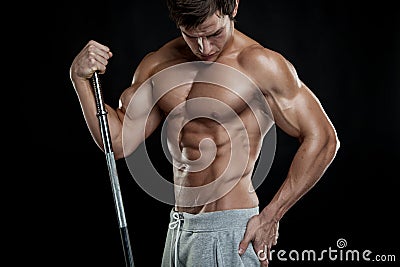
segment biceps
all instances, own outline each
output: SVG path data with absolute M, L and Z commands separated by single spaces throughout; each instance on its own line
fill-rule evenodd
M 153 109 L 148 113 L 142 113 L 138 116 L 130 117 L 125 116 L 123 125 L 122 138 L 122 143 L 125 156 L 129 155 L 149 136 L 153 133 L 160 123 L 162 119 L 162 117 L 157 107 L 153 107 Z
M 121 103 L 120 114 L 123 118 L 122 143 L 124 147 L 125 154 L 132 153 L 141 142 L 142 142 L 156 129 L 160 122 L 162 117 L 159 109 L 155 104 L 152 94 L 152 89 L 149 83 L 145 83 L 133 92 L 127 91 L 125 95 L 121 99 Z
M 162 119 L 162 116 L 160 111 L 158 107 L 156 106 L 155 106 L 150 113 L 145 123 L 145 129 L 144 138 L 146 138 L 152 134 L 159 125 Z

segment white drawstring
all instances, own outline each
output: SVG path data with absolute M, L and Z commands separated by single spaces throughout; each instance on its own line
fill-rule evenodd
M 178 242 L 180 230 L 181 222 L 183 219 L 182 215 L 177 212 L 175 212 L 174 211 L 173 216 L 174 221 L 170 222 L 169 225 L 169 229 L 173 229 L 177 228 L 176 231 L 175 243 L 174 250 L 175 265 L 173 266 L 177 267 L 178 265 Z

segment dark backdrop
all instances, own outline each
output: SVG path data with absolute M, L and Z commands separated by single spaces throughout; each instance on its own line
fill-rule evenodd
M 300 77 L 316 94 L 336 128 L 342 146 L 334 161 L 318 184 L 288 212 L 281 221 L 279 242 L 275 249 L 335 249 L 338 238 L 346 239 L 348 249 L 370 250 L 377 254 L 395 254 L 400 261 L 398 238 L 398 195 L 399 175 L 396 168 L 399 163 L 400 75 L 399 61 L 400 25 L 396 8 L 382 1 L 369 4 L 363 1 L 241 1 L 235 27 L 267 47 L 281 53 L 296 67 Z M 14 33 L 23 39 L 17 44 L 22 55 L 32 55 L 25 79 L 14 80 L 24 88 L 15 93 L 29 102 L 16 110 L 22 111 L 25 138 L 17 157 L 22 164 L 14 170 L 20 175 L 17 187 L 25 190 L 18 205 L 23 215 L 26 251 L 33 252 L 26 260 L 44 266 L 125 266 L 119 231 L 104 154 L 97 148 L 89 133 L 82 115 L 79 103 L 69 78 L 68 70 L 73 58 L 91 38 L 110 47 L 114 53 L 106 74 L 101 76 L 105 101 L 116 108 L 120 93 L 130 84 L 134 70 L 142 57 L 180 34 L 168 17 L 164 0 L 141 1 L 107 1 L 95 2 L 79 1 L 57 2 L 44 6 L 34 3 L 24 6 L 22 14 L 25 22 L 20 32 Z M 171 207 L 154 199 L 141 190 L 131 177 L 123 160 L 117 162 L 117 166 L 134 257 L 137 266 L 159 266 Z M 262 208 L 266 205 L 278 188 L 286 174 L 297 143 L 278 129 L 276 155 L 267 179 L 257 190 Z M 164 175 L 170 175 L 170 170 L 160 148 L 160 132 L 156 131 L 148 143 L 155 164 Z M 299 263 L 274 261 L 270 266 L 294 266 Z M 346 262 L 324 260 L 328 265 L 342 265 Z M 387 262 L 378 266 L 394 265 Z M 311 262 L 302 265 L 319 265 Z

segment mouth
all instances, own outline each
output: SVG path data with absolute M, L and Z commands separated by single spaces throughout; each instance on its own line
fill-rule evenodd
M 216 55 L 216 53 L 212 53 L 214 54 L 205 55 L 201 54 L 198 55 L 200 59 L 205 60 L 203 61 L 208 61 L 213 59 Z

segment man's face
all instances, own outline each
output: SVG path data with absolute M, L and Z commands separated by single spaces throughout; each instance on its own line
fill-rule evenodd
M 180 29 L 183 37 L 193 53 L 199 58 L 204 61 L 215 61 L 232 35 L 233 25 L 228 15 L 222 16 L 217 12 L 196 28 L 189 30 L 184 27 L 180 26 Z

